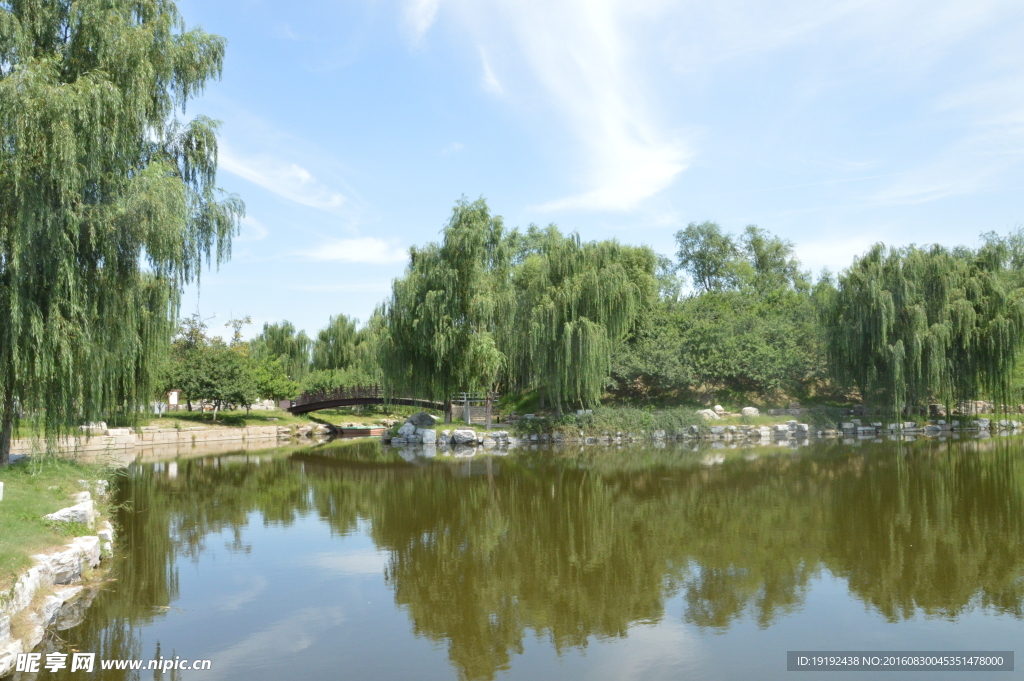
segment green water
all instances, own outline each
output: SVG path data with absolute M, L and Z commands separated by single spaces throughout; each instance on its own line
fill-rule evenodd
M 119 486 L 121 536 L 113 576 L 80 625 L 62 632 L 51 648 L 95 652 L 99 658 L 179 657 L 213 661 L 209 671 L 169 672 L 165 678 L 224 679 L 786 679 L 786 650 L 1014 650 L 1024 638 L 1024 451 L 1019 439 L 910 443 L 816 444 L 798 449 L 718 449 L 637 446 L 530 452 L 473 460 L 416 459 L 371 442 L 352 442 L 299 450 L 184 460 L 133 467 Z M 69 678 L 149 678 L 154 672 L 97 671 L 62 674 Z M 828 678 L 929 678 L 929 674 L 830 672 Z M 998 678 L 1020 678 L 1019 672 L 997 673 Z M 941 679 L 977 676 L 950 672 Z

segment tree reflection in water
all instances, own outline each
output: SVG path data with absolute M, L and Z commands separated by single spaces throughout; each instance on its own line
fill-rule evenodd
M 709 467 L 688 450 L 644 448 L 537 453 L 456 463 L 433 460 L 410 463 L 372 443 L 347 443 L 264 457 L 223 457 L 180 462 L 173 479 L 150 466 L 137 467 L 120 484 L 123 553 L 112 586 L 98 598 L 85 623 L 68 633 L 84 648 L 109 659 L 140 656 L 133 630 L 165 612 L 177 597 L 179 560 L 198 560 L 209 537 L 226 529 L 234 533 L 233 551 L 246 551 L 244 529 L 257 511 L 265 523 L 289 526 L 298 516 L 315 515 L 341 535 L 365 530 L 389 557 L 384 576 L 419 636 L 446 643 L 450 659 L 464 679 L 488 679 L 509 666 L 529 633 L 547 639 L 557 651 L 586 646 L 592 638 L 625 637 L 631 625 L 662 620 L 667 598 L 680 594 L 686 622 L 721 632 L 745 616 L 766 627 L 801 604 L 814 578 L 825 570 L 846 580 L 851 593 L 892 621 L 923 615 L 951 618 L 980 607 L 1021 618 L 1024 595 L 1024 459 L 1016 441 L 876 444 L 859 448 L 820 444 L 800 451 L 731 450 L 724 464 Z

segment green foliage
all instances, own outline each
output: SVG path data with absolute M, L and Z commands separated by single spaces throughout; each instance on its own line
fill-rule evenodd
M 618 433 L 638 435 L 644 433 L 649 436 L 653 431 L 662 430 L 670 435 L 688 432 L 691 426 L 703 426 L 707 423 L 692 409 L 683 408 L 655 409 L 642 409 L 625 406 L 608 407 L 608 406 L 594 408 L 582 414 L 567 414 L 552 418 L 522 419 L 515 424 L 516 431 L 525 434 L 551 433 L 555 431 L 562 431 L 567 434 L 590 436 L 614 435 Z
M 300 381 L 310 369 L 311 355 L 314 343 L 303 331 L 297 331 L 291 322 L 285 321 L 280 323 L 265 323 L 262 332 L 250 342 L 250 352 L 253 357 L 260 360 L 278 360 L 289 378 L 295 381 Z
M 218 263 L 229 256 L 231 237 L 245 208 L 237 197 L 224 197 L 215 185 L 217 149 L 215 121 L 202 117 L 181 123 L 176 114 L 221 71 L 225 40 L 197 29 L 186 30 L 171 0 L 83 0 L 75 3 L 27 0 L 0 5 L 0 320 L 0 463 L 5 462 L 15 413 L 24 410 L 36 425 L 50 435 L 114 410 L 131 415 L 151 397 L 155 358 L 167 347 L 182 285 L 197 278 L 202 264 L 215 256 Z
M 792 245 L 755 226 L 749 226 L 737 241 L 713 223 L 703 223 L 679 232 L 680 264 L 700 286 L 691 296 L 679 299 L 670 285 L 662 284 L 662 299 L 643 316 L 627 343 L 618 347 L 613 358 L 614 394 L 625 399 L 659 402 L 720 400 L 724 397 L 747 401 L 782 401 L 789 397 L 806 398 L 821 388 L 826 375 L 819 311 L 826 302 L 830 288 L 828 280 L 813 288 L 794 255 Z M 663 265 L 661 280 L 672 283 Z
M 511 387 L 520 390 L 537 388 L 550 399 L 557 412 L 563 405 L 590 406 L 597 404 L 610 376 L 612 351 L 623 341 L 655 299 L 660 285 L 654 273 L 658 262 L 654 253 L 646 247 L 625 246 L 613 241 L 582 243 L 577 235 L 563 236 L 553 225 L 544 230 L 533 227 L 522 237 L 512 278 L 516 299 L 515 316 L 506 331 Z
M 172 344 L 170 358 L 165 367 L 163 382 L 164 390 L 179 389 L 190 411 L 194 402 L 204 401 L 214 406 L 214 413 L 225 405 L 240 405 L 246 408 L 259 398 L 271 399 L 275 401 L 293 396 L 299 384 L 287 378 L 279 358 L 252 358 L 249 344 L 241 340 L 240 328 L 248 320 L 233 320 L 227 324 L 236 328 L 231 345 L 227 345 L 220 338 L 208 336 L 207 326 L 198 314 L 194 314 L 183 322 Z
M 505 233 L 501 219 L 491 215 L 483 199 L 471 203 L 464 200 L 457 203 L 444 230 L 442 243 L 410 249 L 410 262 L 405 275 L 394 282 L 391 296 L 384 307 L 380 352 L 382 369 L 386 383 L 402 390 L 438 400 L 446 400 L 459 391 L 492 390 L 507 357 L 498 346 L 498 325 L 511 317 L 512 296 L 508 284 L 512 253 L 510 240 Z
M 855 386 L 867 401 L 895 411 L 936 401 L 947 402 L 975 398 L 983 392 L 1007 401 L 1018 356 L 1024 341 L 1024 291 L 1016 286 L 1017 273 L 1007 270 L 1006 244 L 992 240 L 977 251 L 961 248 L 951 251 L 941 247 L 888 249 L 878 244 L 839 277 L 838 289 L 826 314 L 830 365 L 837 380 Z

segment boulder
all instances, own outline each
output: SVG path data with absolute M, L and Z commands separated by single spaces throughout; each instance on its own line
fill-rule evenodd
M 720 415 L 725 413 L 725 409 L 720 405 L 716 405 L 712 408 L 715 413 Z
M 705 409 L 703 410 L 699 410 L 695 413 L 701 417 L 706 420 L 717 420 L 721 417 L 713 410 L 709 409 Z
M 421 440 L 423 444 L 436 444 L 436 431 L 432 429 L 426 428 L 424 429 L 418 429 L 417 432 L 420 436 Z
M 408 421 L 400 427 L 398 431 L 398 436 L 407 439 L 416 434 L 417 430 L 417 426 Z
M 426 412 L 419 412 L 409 417 L 406 421 L 406 423 L 411 423 L 418 428 L 432 428 L 437 424 L 437 420 L 433 416 Z
M 760 414 L 759 410 L 755 407 L 745 407 L 741 409 L 741 416 L 754 417 L 759 416 Z
M 453 440 L 456 445 L 476 444 L 477 439 L 477 435 L 474 429 L 456 429 L 453 434 Z
M 95 514 L 94 502 L 90 499 L 85 499 L 74 505 L 44 516 L 46 519 L 61 522 L 74 522 L 89 526 L 94 522 Z M 81 493 L 85 496 L 89 493 Z

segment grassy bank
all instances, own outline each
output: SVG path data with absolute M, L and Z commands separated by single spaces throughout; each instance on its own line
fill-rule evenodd
M 0 592 L 8 590 L 20 572 L 31 565 L 30 556 L 52 547 L 64 544 L 72 537 L 89 533 L 82 525 L 45 521 L 43 516 L 73 504 L 72 495 L 85 490 L 78 480 L 109 479 L 113 477 L 113 469 L 99 464 L 88 464 L 52 457 L 31 461 L 23 459 L 6 467 L 0 467 L 0 480 L 4 485 L 3 499 L 0 503 Z
M 590 413 L 581 415 L 567 414 L 559 418 L 552 417 L 519 420 L 515 425 L 515 431 L 521 434 L 550 433 L 557 431 L 582 433 L 586 436 L 599 436 L 608 433 L 638 434 L 644 432 L 648 434 L 656 430 L 663 430 L 670 434 L 687 430 L 691 425 L 705 426 L 709 423 L 696 414 L 693 409 L 680 407 L 656 410 L 621 407 L 597 407 Z
M 171 428 L 176 427 L 214 426 L 227 427 L 306 425 L 320 423 L 336 425 L 351 423 L 373 425 L 384 419 L 402 419 L 422 409 L 395 405 L 386 408 L 382 405 L 363 406 L 359 412 L 352 408 L 328 409 L 301 415 L 294 415 L 286 411 L 278 410 L 254 410 L 247 413 L 243 410 L 218 412 L 216 421 L 213 422 L 211 413 L 179 411 L 166 413 L 161 417 L 149 417 L 143 425 Z

